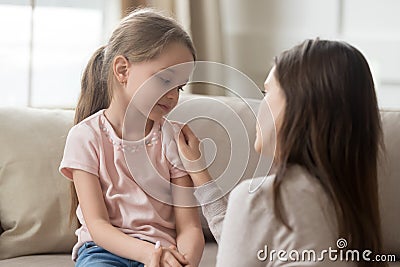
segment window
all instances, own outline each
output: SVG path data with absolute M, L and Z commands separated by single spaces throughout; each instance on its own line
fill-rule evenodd
M 268 64 L 274 56 L 307 38 L 314 38 L 318 36 L 322 38 L 345 40 L 360 50 L 367 59 L 374 77 L 378 102 L 381 108 L 400 108 L 400 18 L 398 10 L 400 10 L 400 0 L 386 0 L 382 1 L 372 0 L 304 0 L 298 1 L 286 0 L 253 1 L 249 6 L 248 1 L 236 0 L 220 0 L 221 5 L 222 35 L 225 44 L 224 51 L 225 63 L 237 68 L 247 74 L 262 88 L 266 75 L 265 70 Z M 244 88 L 241 94 L 245 96 L 248 90 Z
M 69 0 L 58 1 L 54 0 L 0 0 L 0 22 L 2 26 L 0 37 L 0 96 L 0 106 L 16 105 L 38 107 L 71 107 L 75 106 L 80 89 L 80 80 L 81 74 L 88 60 L 96 48 L 105 43 L 113 28 L 120 18 L 120 6 L 119 1 L 96 0 L 87 0 L 83 1 Z

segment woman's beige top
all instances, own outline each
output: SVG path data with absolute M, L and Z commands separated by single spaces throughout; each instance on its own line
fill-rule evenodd
M 346 261 L 346 252 L 338 249 L 344 247 L 344 240 L 339 240 L 335 211 L 331 201 L 318 180 L 299 166 L 293 166 L 287 172 L 281 185 L 281 193 L 286 220 L 292 230 L 287 229 L 274 213 L 273 186 L 274 176 L 269 176 L 265 178 L 257 178 L 244 181 L 234 189 L 230 195 L 228 205 L 224 197 L 214 202 L 203 206 L 203 212 L 216 239 L 219 244 L 219 249 L 217 259 L 217 266 L 351 266 L 355 266 L 354 261 Z M 195 194 L 200 203 L 207 203 L 210 197 L 217 195 L 218 188 L 211 190 L 209 186 L 207 191 L 196 191 Z M 257 185 L 262 184 L 255 192 L 250 193 L 249 187 L 252 182 L 252 189 Z M 348 254 L 347 258 L 351 259 L 352 255 Z

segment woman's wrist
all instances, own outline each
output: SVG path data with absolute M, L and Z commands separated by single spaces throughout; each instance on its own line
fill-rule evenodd
M 210 181 L 199 186 L 194 190 L 194 195 L 197 200 L 201 206 L 207 205 L 214 202 L 219 199 L 223 197 L 224 197 L 224 193 L 214 180 L 210 180 Z
M 205 169 L 203 170 L 198 172 L 194 172 L 190 173 L 189 174 L 192 180 L 195 187 L 198 187 L 203 185 L 212 181 L 212 179 L 207 169 Z

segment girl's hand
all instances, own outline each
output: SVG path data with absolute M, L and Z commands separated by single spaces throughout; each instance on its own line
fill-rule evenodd
M 200 149 L 200 141 L 186 124 L 181 130 L 179 137 L 179 141 L 178 146 L 179 154 L 183 165 L 186 171 L 190 174 L 200 172 L 206 169 L 206 164 L 204 158 Z
M 179 267 L 188 266 L 189 263 L 182 254 L 180 254 L 175 246 L 171 246 L 168 248 L 161 247 L 155 250 L 150 261 L 150 263 L 147 267 Z
M 160 260 L 163 252 L 161 246 L 154 251 L 154 252 L 150 261 L 149 265 L 145 265 L 144 267 L 160 267 Z
M 162 248 L 162 254 L 160 260 L 160 267 L 180 267 L 187 266 L 189 263 L 182 254 L 178 252 L 177 248 L 175 246 L 171 246 L 168 248 Z

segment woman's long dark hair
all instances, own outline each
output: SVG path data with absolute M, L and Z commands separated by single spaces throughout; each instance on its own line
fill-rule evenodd
M 378 201 L 377 163 L 382 141 L 382 130 L 373 79 L 367 61 L 357 49 L 346 43 L 337 41 L 316 40 L 307 40 L 278 56 L 275 61 L 275 75 L 284 93 L 286 100 L 284 115 L 277 139 L 277 173 L 274 185 L 275 210 L 278 217 L 286 224 L 279 189 L 288 167 L 295 164 L 301 165 L 313 176 L 318 179 L 332 200 L 337 216 L 339 237 L 347 239 L 349 248 L 371 250 L 375 253 L 381 252 L 381 230 Z M 359 262 L 357 266 L 367 266 L 364 262 Z M 368 266 L 377 266 L 377 263 L 369 262 Z

